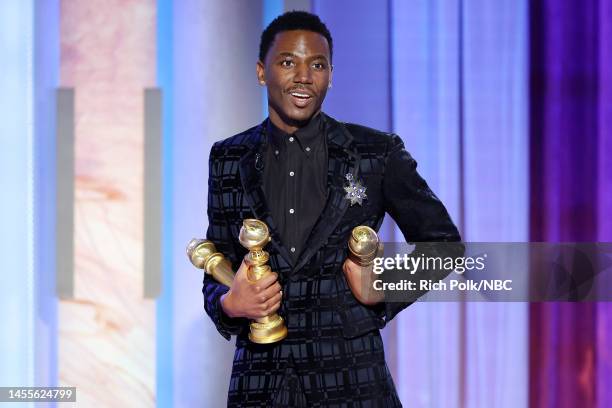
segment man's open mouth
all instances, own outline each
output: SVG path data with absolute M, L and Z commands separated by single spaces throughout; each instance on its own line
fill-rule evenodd
M 297 107 L 304 107 L 308 105 L 313 98 L 312 95 L 305 93 L 297 91 L 292 91 L 294 92 L 290 92 L 293 102 Z

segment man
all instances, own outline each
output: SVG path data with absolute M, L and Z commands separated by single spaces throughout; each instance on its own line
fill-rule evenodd
M 289 12 L 275 19 L 262 33 L 259 58 L 256 68 L 259 83 L 267 87 L 269 118 L 256 127 L 214 144 L 210 156 L 207 238 L 230 260 L 237 274 L 230 289 L 205 275 L 203 291 L 206 311 L 223 337 L 238 335 L 228 396 L 228 406 L 257 407 L 341 407 L 364 406 L 396 407 L 401 405 L 385 361 L 379 329 L 410 303 L 386 302 L 362 292 L 361 278 L 371 273 L 347 259 L 347 243 L 353 227 L 367 225 L 378 231 L 386 211 L 396 221 L 407 241 L 459 241 L 460 237 L 446 210 L 416 171 L 416 163 L 406 151 L 400 137 L 352 124 L 343 124 L 321 112 L 321 106 L 332 81 L 333 42 L 327 27 L 314 15 L 303 12 Z M 274 273 L 256 283 L 248 282 L 243 257 L 247 252 L 237 240 L 244 218 L 256 218 L 268 224 L 272 239 L 266 248 L 270 255 L 269 263 Z M 249 321 L 277 312 L 285 319 L 289 335 L 279 343 L 263 345 L 248 341 Z M 353 187 L 353 195 L 347 194 L 346 187 Z

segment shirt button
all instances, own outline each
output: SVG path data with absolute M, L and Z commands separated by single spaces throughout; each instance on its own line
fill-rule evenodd
M 289 208 L 289 213 L 291 214 L 295 214 L 293 213 L 295 212 L 293 208 L 291 208 L 290 210 Z
M 278 155 L 279 154 L 279 150 L 275 150 L 275 155 Z
M 292 171 L 290 171 L 289 175 L 292 176 L 294 176 L 295 173 Z
M 291 142 L 295 141 L 294 140 L 294 137 L 290 137 L 289 140 Z
M 296 248 L 295 247 L 291 247 L 290 250 L 291 252 L 295 252 L 296 250 Z
M 311 150 L 310 147 L 306 147 L 305 150 L 308 152 Z

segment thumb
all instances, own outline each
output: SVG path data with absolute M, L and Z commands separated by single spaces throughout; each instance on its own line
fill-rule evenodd
M 243 260 L 236 274 L 236 278 L 239 278 L 243 279 L 246 275 L 249 267 L 247 263 Z

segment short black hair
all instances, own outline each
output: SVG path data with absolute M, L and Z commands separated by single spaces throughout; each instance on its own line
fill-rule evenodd
M 332 58 L 333 52 L 333 42 L 330 32 L 327 27 L 320 19 L 317 15 L 303 11 L 289 11 L 275 18 L 264 30 L 261 35 L 259 54 L 259 60 L 264 62 L 267 54 L 275 38 L 276 34 L 286 31 L 299 30 L 311 31 L 320 34 L 325 37 L 328 43 L 330 52 L 330 59 Z

